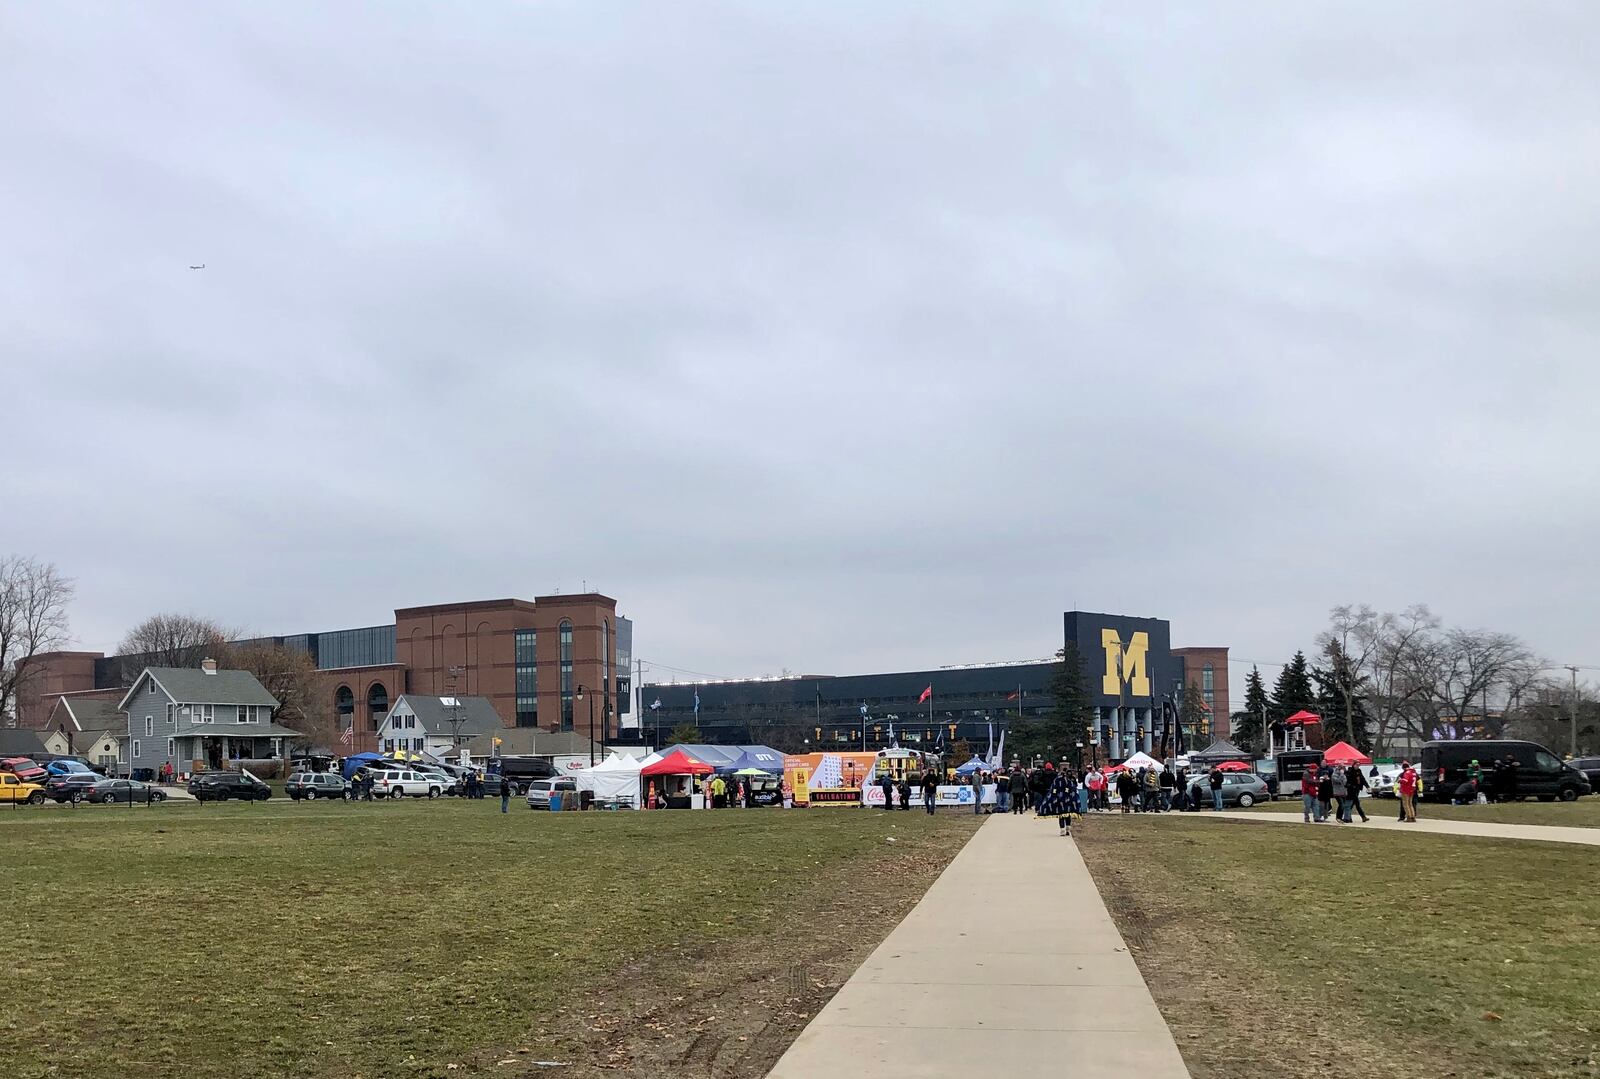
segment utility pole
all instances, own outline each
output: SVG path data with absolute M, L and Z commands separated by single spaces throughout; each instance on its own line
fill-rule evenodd
M 1576 757 L 1578 752 L 1577 732 L 1578 728 L 1578 702 L 1577 675 L 1580 668 L 1576 665 L 1568 665 L 1567 669 L 1571 672 L 1571 689 L 1570 712 L 1571 727 L 1570 736 L 1570 757 Z

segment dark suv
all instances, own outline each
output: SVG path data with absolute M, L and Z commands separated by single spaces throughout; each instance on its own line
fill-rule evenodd
M 69 773 L 58 775 L 50 775 L 44 782 L 44 795 L 60 804 L 70 802 L 77 803 L 87 798 L 93 785 L 106 777 L 94 773 Z
M 214 800 L 223 801 L 230 799 L 253 800 L 267 800 L 271 794 L 270 786 L 242 772 L 223 771 L 197 774 L 191 778 L 187 786 L 188 793 L 200 801 Z
M 292 800 L 314 800 L 318 798 L 346 799 L 350 798 L 350 784 L 339 773 L 333 772 L 320 773 L 310 772 L 298 772 L 291 775 L 285 783 L 285 794 Z

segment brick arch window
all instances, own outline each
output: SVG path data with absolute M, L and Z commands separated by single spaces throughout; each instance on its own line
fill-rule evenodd
M 348 685 L 339 685 L 335 693 L 335 710 L 340 729 L 353 724 L 353 716 L 355 705 L 354 694 Z
M 390 707 L 389 696 L 386 686 L 381 682 L 374 682 L 367 691 L 367 707 L 369 718 L 369 729 L 376 732 L 381 725 L 383 719 Z

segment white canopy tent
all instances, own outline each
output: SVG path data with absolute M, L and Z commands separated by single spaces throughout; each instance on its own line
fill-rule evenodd
M 579 789 L 592 791 L 596 801 L 624 801 L 632 808 L 639 808 L 641 762 L 614 753 L 595 767 L 569 773 Z
M 1153 767 L 1159 770 L 1163 765 L 1144 752 L 1140 751 L 1129 757 L 1118 766 L 1126 768 L 1132 771 L 1137 771 L 1141 768 Z

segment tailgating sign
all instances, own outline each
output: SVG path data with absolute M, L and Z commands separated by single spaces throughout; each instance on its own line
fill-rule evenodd
M 969 784 L 951 785 L 941 785 L 936 789 L 935 806 L 972 806 L 975 794 Z M 884 800 L 882 787 L 875 784 L 863 790 L 863 803 L 868 806 L 883 806 Z M 982 786 L 982 803 L 988 805 L 996 803 L 997 787 L 993 784 Z M 909 805 L 920 806 L 924 804 L 923 793 L 920 786 L 913 786 L 910 791 Z M 895 803 L 896 807 L 900 804 L 897 793 Z

